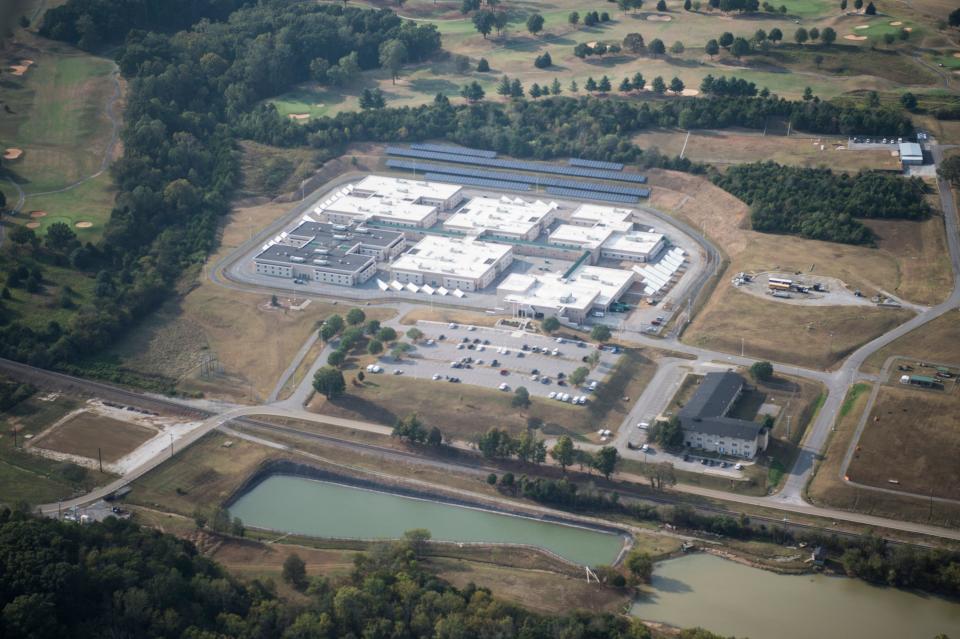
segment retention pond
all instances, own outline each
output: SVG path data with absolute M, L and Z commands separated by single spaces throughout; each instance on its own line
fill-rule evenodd
M 260 528 L 318 537 L 372 539 L 399 539 L 407 529 L 428 528 L 436 541 L 524 544 L 544 548 L 568 560 L 585 565 L 609 564 L 616 559 L 624 540 L 615 533 L 510 514 L 382 492 L 289 475 L 271 475 L 238 498 L 230 507 L 231 514 L 241 518 L 245 524 Z
M 855 579 L 823 575 L 782 575 L 746 566 L 705 554 L 697 554 L 657 563 L 652 580 L 652 592 L 635 603 L 631 611 L 640 618 L 683 627 L 701 626 L 719 634 L 753 638 L 806 639 L 813 637 L 842 637 L 846 639 L 895 639 L 934 637 L 939 633 L 955 634 L 960 627 L 960 604 L 937 597 L 889 588 L 876 587 Z

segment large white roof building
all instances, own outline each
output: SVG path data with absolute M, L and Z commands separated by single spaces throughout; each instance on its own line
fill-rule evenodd
M 634 211 L 631 209 L 590 204 L 582 204 L 569 216 L 569 223 L 577 226 L 596 227 L 605 227 L 615 231 L 625 232 L 633 228 L 632 219 Z
M 530 202 L 518 197 L 514 198 L 503 196 L 499 198 L 477 197 L 472 198 L 443 223 L 444 229 L 478 237 L 513 240 L 534 240 L 554 219 L 558 204 L 554 202 L 546 203 L 540 200 Z
M 395 260 L 391 266 L 392 275 L 400 284 L 409 283 L 419 286 L 425 284 L 435 288 L 441 286 L 450 290 L 477 291 L 488 286 L 513 263 L 513 249 L 510 245 L 483 241 L 473 238 L 453 238 L 428 234 L 414 246 Z
M 615 260 L 641 262 L 650 261 L 659 254 L 666 244 L 665 236 L 661 233 L 641 231 L 633 231 L 625 233 L 613 233 L 611 237 L 602 244 L 601 251 L 601 257 Z
M 347 185 L 315 207 L 314 212 L 329 223 L 343 225 L 370 221 L 375 223 L 403 228 L 429 228 L 438 222 L 439 211 L 452 209 L 463 200 L 462 188 L 456 185 L 371 175 L 357 183 Z
M 568 279 L 557 273 L 535 274 L 511 274 L 497 288 L 498 296 L 504 306 L 515 313 L 530 316 L 545 316 L 556 315 L 581 324 L 592 311 L 605 311 L 627 291 L 636 279 L 635 272 L 587 265 L 579 268 Z

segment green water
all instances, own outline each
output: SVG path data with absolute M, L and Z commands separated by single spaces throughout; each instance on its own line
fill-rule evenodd
M 275 475 L 268 478 L 235 502 L 230 509 L 232 515 L 240 517 L 246 525 L 311 536 L 340 538 L 393 539 L 401 537 L 404 531 L 416 528 L 427 528 L 436 540 L 463 542 L 490 542 L 528 544 L 544 548 L 572 561 L 587 565 L 608 564 L 615 559 L 623 542 L 618 535 L 565 525 L 434 502 L 286 475 Z
M 753 568 L 705 554 L 697 554 L 657 563 L 652 580 L 652 594 L 637 601 L 631 609 L 634 614 L 646 620 L 658 621 L 681 627 L 701 626 L 719 634 L 756 639 L 799 639 L 822 638 L 865 639 L 931 639 L 939 633 L 960 637 L 960 605 L 937 597 L 888 588 L 876 587 L 855 579 L 821 575 L 781 575 Z

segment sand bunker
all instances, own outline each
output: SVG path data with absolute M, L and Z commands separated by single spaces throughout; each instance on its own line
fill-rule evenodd
M 842 37 L 847 40 L 858 41 L 868 40 L 866 36 L 861 36 L 850 34 L 848 34 Z
M 956 58 L 960 58 L 960 52 L 955 52 L 954 54 L 953 52 L 953 57 Z
M 907 32 L 912 32 L 913 28 L 911 27 L 904 27 L 903 30 Z
M 30 66 L 34 64 L 34 61 L 29 59 L 22 59 L 16 64 L 12 65 L 9 67 L 11 74 L 16 76 L 20 76 L 24 75 Z
M 684 96 L 695 96 L 700 94 L 700 91 L 697 89 L 689 88 L 685 88 L 682 92 L 683 97 Z
M 311 115 L 307 114 L 289 114 L 288 117 L 292 120 L 300 121 L 309 119 Z
M 667 15 L 651 15 L 646 17 L 646 21 L 660 21 L 665 22 L 672 21 L 672 17 Z
M 10 160 L 15 160 L 20 158 L 23 154 L 23 150 L 18 148 L 7 148 L 4 153 L 3 159 Z
M 854 30 L 860 30 L 867 29 L 871 26 L 868 24 L 863 24 L 865 25 L 861 25 L 853 26 Z
M 40 223 L 36 222 L 30 222 L 25 224 L 25 227 L 29 229 L 36 229 L 40 227 Z
M 75 223 L 75 227 L 81 229 L 85 229 L 93 227 L 93 223 L 88 221 L 79 221 Z
M 41 218 L 46 216 L 48 212 L 41 210 L 35 210 L 30 212 L 30 214 L 29 214 L 31 218 Z
M 903 24 L 902 21 L 893 21 L 888 24 L 891 26 L 900 26 Z

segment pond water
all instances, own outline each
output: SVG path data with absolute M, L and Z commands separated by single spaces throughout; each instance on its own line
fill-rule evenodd
M 700 626 L 718 634 L 757 639 L 808 639 L 812 637 L 841 637 L 845 639 L 884 639 L 933 638 L 939 633 L 960 636 L 960 604 L 936 597 L 890 588 L 879 588 L 851 578 L 822 575 L 781 575 L 743 565 L 706 554 L 695 554 L 656 564 L 652 581 L 652 593 L 636 601 L 631 612 L 644 619 L 684 627 Z
M 287 475 L 272 475 L 239 498 L 230 508 L 230 512 L 250 526 L 319 537 L 378 539 L 400 538 L 405 530 L 423 527 L 431 531 L 433 539 L 460 542 L 484 542 L 530 544 L 547 549 L 569 560 L 586 565 L 608 564 L 614 561 L 624 541 L 616 534 L 478 509 L 458 506 Z

